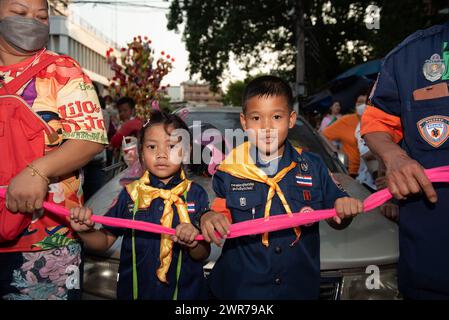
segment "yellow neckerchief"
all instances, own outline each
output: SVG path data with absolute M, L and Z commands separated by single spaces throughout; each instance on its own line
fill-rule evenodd
M 144 175 L 138 180 L 131 183 L 126 186 L 127 191 L 134 203 L 138 203 L 138 209 L 144 209 L 149 207 L 154 199 L 161 198 L 164 200 L 164 210 L 160 221 L 162 226 L 169 228 L 171 228 L 174 214 L 172 205 L 175 205 L 181 223 L 190 223 L 190 219 L 188 214 L 187 205 L 181 197 L 190 187 L 191 181 L 186 178 L 184 172 L 181 170 L 181 177 L 182 181 L 175 187 L 169 190 L 155 188 L 149 185 L 150 183 L 149 173 L 147 170 Z M 171 240 L 169 235 L 161 234 L 160 255 L 160 267 L 157 269 L 156 274 L 159 280 L 166 283 L 168 282 L 166 276 L 172 260 L 173 241 Z
M 227 173 L 235 177 L 243 179 L 248 179 L 267 184 L 269 188 L 264 214 L 264 218 L 267 219 L 270 215 L 272 199 L 276 193 L 280 199 L 287 214 L 292 216 L 292 212 L 287 202 L 283 193 L 278 184 L 285 176 L 291 170 L 296 167 L 297 163 L 293 162 L 287 167 L 283 169 L 271 178 L 267 176 L 265 172 L 256 166 L 253 160 L 250 156 L 250 142 L 246 142 L 232 150 L 219 166 L 217 170 Z M 269 246 L 268 233 L 263 233 L 262 240 L 263 245 Z M 293 244 L 298 241 L 301 233 L 300 227 L 296 227 L 294 230 L 297 238 Z M 298 153 L 301 153 L 301 149 L 297 148 Z

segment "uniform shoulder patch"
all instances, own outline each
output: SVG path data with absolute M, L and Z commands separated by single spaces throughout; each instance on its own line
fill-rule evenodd
M 418 131 L 424 140 L 433 147 L 436 148 L 440 147 L 449 137 L 449 117 L 445 116 L 436 115 L 434 116 L 427 117 L 417 122 Z

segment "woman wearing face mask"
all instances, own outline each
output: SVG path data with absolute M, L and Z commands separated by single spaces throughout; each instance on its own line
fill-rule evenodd
M 0 198 L 0 299 L 67 299 L 78 298 L 80 294 L 80 245 L 66 220 L 58 218 L 41 208 L 44 200 L 69 208 L 82 205 L 81 174 L 79 169 L 103 149 L 107 139 L 99 102 L 90 79 L 84 75 L 78 63 L 66 56 L 60 56 L 45 49 L 49 35 L 48 6 L 46 0 L 0 0 L 0 185 L 6 189 L 6 199 Z

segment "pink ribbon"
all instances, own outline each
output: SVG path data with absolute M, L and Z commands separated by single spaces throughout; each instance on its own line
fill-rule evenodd
M 293 213 L 291 217 L 285 214 L 279 215 L 271 215 L 268 219 L 262 218 L 232 224 L 230 228 L 230 233 L 226 238 L 234 238 L 244 236 L 276 231 L 316 222 L 334 217 L 336 213 L 335 209 L 327 209 L 304 213 Z M 134 229 L 152 233 L 174 235 L 176 231 L 171 228 L 167 228 L 160 225 L 147 222 L 93 215 L 91 220 L 97 223 L 113 227 Z M 364 212 L 370 211 L 380 206 L 393 197 L 387 188 L 382 190 L 374 193 L 364 200 Z M 431 182 L 449 182 L 449 166 L 445 166 L 426 170 L 425 172 Z M 59 216 L 66 217 L 70 216 L 70 211 L 64 207 L 48 202 L 44 202 L 43 207 L 50 212 Z M 0 190 L 0 197 L 5 198 L 6 194 L 6 187 Z M 198 235 L 195 240 L 204 240 L 203 235 Z

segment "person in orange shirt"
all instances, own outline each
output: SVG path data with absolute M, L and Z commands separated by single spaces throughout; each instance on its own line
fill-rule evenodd
M 356 113 L 352 113 L 344 116 L 322 131 L 323 136 L 330 141 L 337 141 L 341 142 L 343 152 L 348 156 L 349 164 L 349 174 L 354 178 L 358 175 L 358 171 L 360 163 L 360 154 L 358 148 L 357 140 L 355 136 L 355 131 L 361 117 Z M 360 95 L 356 101 L 356 106 L 365 104 L 367 96 L 365 95 Z

